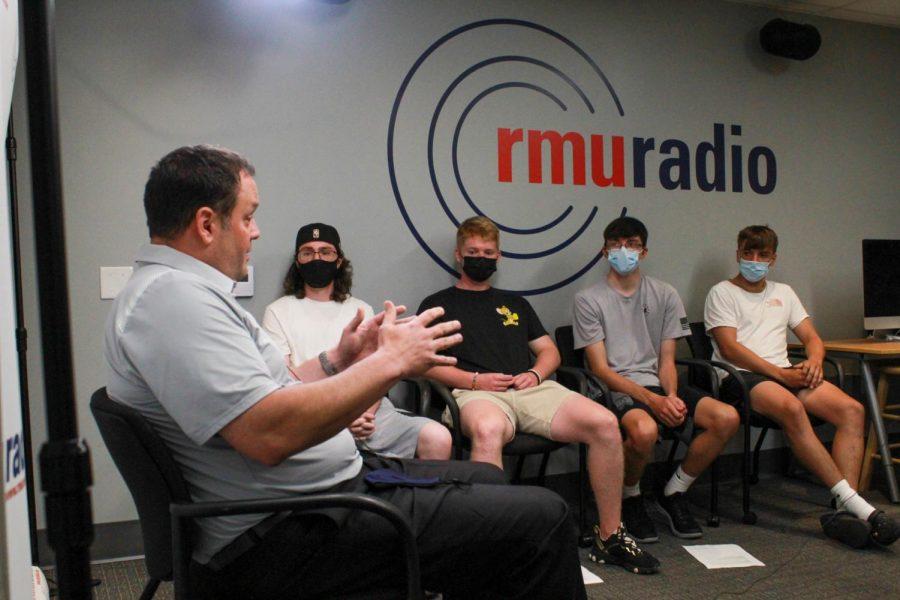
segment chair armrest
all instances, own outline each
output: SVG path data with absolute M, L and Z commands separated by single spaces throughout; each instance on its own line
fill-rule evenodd
M 845 378 L 843 366 L 836 360 L 826 355 L 823 358 L 823 363 L 831 366 L 835 373 L 838 381 L 838 386 L 841 390 L 845 390 Z M 805 351 L 797 349 L 788 351 L 788 356 L 791 358 L 805 359 L 806 355 Z
M 588 369 L 581 367 L 561 366 L 556 371 L 559 382 L 564 385 L 601 404 L 607 409 L 612 410 L 612 400 L 609 388 L 600 378 L 592 374 Z M 588 381 L 589 377 L 600 393 L 603 399 L 593 398 L 589 397 Z
M 463 444 L 460 423 L 460 412 L 459 407 L 449 388 L 444 384 L 432 379 L 426 379 L 427 384 L 430 389 L 429 400 L 437 399 L 445 404 L 449 412 L 451 420 L 451 425 L 450 430 L 453 444 L 455 451 L 455 457 L 458 461 L 462 459 Z
M 738 383 L 742 399 L 742 409 L 743 417 L 749 424 L 751 413 L 750 392 L 745 380 L 738 370 L 729 364 L 723 362 L 710 360 L 709 364 L 726 371 L 729 375 L 733 376 Z
M 714 398 L 719 398 L 719 387 L 718 374 L 716 371 L 715 367 L 710 361 L 692 358 L 680 358 L 675 360 L 676 365 L 686 366 L 690 368 L 696 368 L 706 370 L 709 376 L 711 388 L 713 389 L 707 390 Z
M 557 381 L 562 385 L 585 396 L 588 394 L 588 382 L 586 370 L 575 367 L 560 366 L 555 373 Z
M 422 416 L 429 416 L 431 405 L 431 389 L 426 380 L 422 378 L 405 378 L 401 381 L 411 386 L 416 390 L 415 414 Z
M 274 499 L 170 504 L 170 512 L 172 516 L 173 564 L 176 600 L 188 599 L 190 591 L 186 586 L 190 557 L 183 533 L 182 521 L 204 517 L 281 512 L 285 511 L 302 512 L 327 508 L 344 508 L 367 511 L 385 518 L 394 528 L 401 539 L 407 568 L 407 599 L 421 600 L 420 567 L 416 540 L 409 518 L 394 505 L 377 497 L 354 493 L 324 493 Z

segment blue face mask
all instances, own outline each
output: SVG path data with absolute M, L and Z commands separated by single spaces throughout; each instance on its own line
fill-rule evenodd
M 608 252 L 608 260 L 613 269 L 621 275 L 626 275 L 634 271 L 638 265 L 640 251 L 632 250 L 625 247 L 621 247 Z
M 767 275 L 769 268 L 769 262 L 759 262 L 740 259 L 740 263 L 739 270 L 742 277 L 752 283 L 760 281 Z

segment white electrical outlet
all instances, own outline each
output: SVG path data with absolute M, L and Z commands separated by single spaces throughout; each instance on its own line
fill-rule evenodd
M 254 268 L 252 265 L 248 265 L 248 275 L 243 280 L 237 281 L 235 287 L 234 285 L 233 293 L 235 297 L 252 297 L 254 294 Z
M 133 273 L 133 267 L 127 267 L 100 267 L 100 295 L 101 299 L 114 299 L 124 287 Z

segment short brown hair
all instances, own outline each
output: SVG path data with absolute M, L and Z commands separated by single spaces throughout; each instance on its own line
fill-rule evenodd
M 483 216 L 469 217 L 459 225 L 456 237 L 457 247 L 461 247 L 464 241 L 469 238 L 474 236 L 478 236 L 486 240 L 495 242 L 499 245 L 499 230 L 495 224 L 488 218 Z
M 761 250 L 770 249 L 774 252 L 777 252 L 778 242 L 778 237 L 774 230 L 767 225 L 755 225 L 746 227 L 739 232 L 737 242 L 739 250 Z
M 241 182 L 242 173 L 253 177 L 255 169 L 244 157 L 227 149 L 204 145 L 181 147 L 164 156 L 152 169 L 145 187 L 144 202 L 149 235 L 171 240 L 187 228 L 200 208 L 209 207 L 224 220 L 228 219 L 235 205 Z

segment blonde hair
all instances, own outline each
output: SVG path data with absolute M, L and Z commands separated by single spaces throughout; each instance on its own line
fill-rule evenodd
M 461 223 L 458 229 L 456 237 L 457 247 L 461 247 L 466 239 L 476 236 L 483 238 L 484 240 L 496 242 L 499 248 L 499 230 L 495 224 L 489 219 L 483 216 L 476 216 L 467 219 Z

